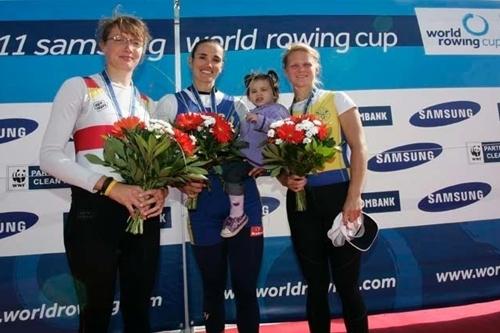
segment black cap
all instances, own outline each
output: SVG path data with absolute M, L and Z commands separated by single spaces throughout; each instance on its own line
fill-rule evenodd
M 354 237 L 350 239 L 348 238 L 346 239 L 352 246 L 361 251 L 368 251 L 374 242 L 377 237 L 378 233 L 378 226 L 374 219 L 370 216 L 363 212 L 360 216 L 361 221 L 364 228 L 364 234 L 359 237 Z
M 371 246 L 377 237 L 378 233 L 378 226 L 374 219 L 363 211 L 358 219 L 354 223 L 360 226 L 353 235 L 349 229 L 342 223 L 342 212 L 336 216 L 333 222 L 332 227 L 328 232 L 328 237 L 331 239 L 334 246 L 343 246 L 347 240 L 354 248 L 364 252 L 368 251 Z

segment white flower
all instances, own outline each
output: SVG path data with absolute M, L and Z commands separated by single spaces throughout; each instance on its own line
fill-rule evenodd
M 278 120 L 276 121 L 275 121 L 270 124 L 270 128 L 272 129 L 277 128 L 283 125 L 284 124 L 284 120 Z
M 312 139 L 308 137 L 304 138 L 302 142 L 303 144 L 307 144 L 312 142 Z
M 314 123 L 307 119 L 306 119 L 302 121 L 295 126 L 295 129 L 298 130 L 305 132 L 305 136 L 308 138 L 310 138 L 318 134 L 318 129 L 315 125 Z
M 267 136 L 270 138 L 274 138 L 274 137 L 276 133 L 274 129 L 269 129 L 267 133 Z
M 216 121 L 214 117 L 206 115 L 202 115 L 200 116 L 204 119 L 203 124 L 204 127 L 210 127 L 215 124 Z
M 158 138 L 165 134 L 173 135 L 175 133 L 171 124 L 165 121 L 157 119 L 150 119 L 148 123 L 147 124 L 147 129 L 150 131 L 154 132 L 156 137 Z
M 277 144 L 278 145 L 283 143 L 283 140 L 278 138 L 278 139 L 275 140 L 275 144 Z

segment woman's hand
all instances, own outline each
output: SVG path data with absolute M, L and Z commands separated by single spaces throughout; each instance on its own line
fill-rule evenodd
M 147 218 L 156 217 L 162 213 L 165 202 L 165 200 L 168 195 L 168 188 L 163 188 L 161 189 L 156 189 L 145 191 L 139 196 L 142 198 L 141 209 L 141 214 L 143 218 Z
M 144 192 L 140 186 L 128 185 L 123 183 L 117 182 L 111 189 L 107 195 L 110 198 L 126 207 L 130 214 L 133 215 L 136 209 L 141 209 L 142 200 L 141 195 Z
M 204 182 L 197 181 L 193 181 L 187 183 L 178 189 L 189 197 L 193 198 L 197 196 L 204 188 L 207 184 Z
M 307 183 L 307 179 L 305 176 L 301 176 L 290 174 L 282 173 L 278 176 L 278 180 L 281 184 L 289 189 L 294 192 L 298 192 L 302 190 L 303 190 Z
M 348 195 L 344 204 L 342 212 L 343 212 L 343 222 L 345 225 L 350 222 L 352 222 L 358 219 L 361 214 L 362 209 L 363 205 L 363 202 L 360 196 L 354 196 L 352 197 Z

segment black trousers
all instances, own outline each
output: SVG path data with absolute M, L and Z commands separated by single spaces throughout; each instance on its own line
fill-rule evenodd
M 124 323 L 124 333 L 145 333 L 151 331 L 149 321 L 150 299 L 157 272 L 159 251 L 159 218 L 149 219 L 144 222 L 144 233 L 140 235 L 133 235 L 125 231 L 129 214 L 125 207 L 106 197 L 86 191 L 72 186 L 72 200 L 70 212 L 64 230 L 64 241 L 68 262 L 74 281 L 80 308 L 79 333 L 106 333 L 108 329 L 113 307 L 116 280 L 118 275 L 120 288 L 120 307 Z
M 203 302 L 206 333 L 220 333 L 224 331 L 225 319 L 225 305 L 224 292 L 227 281 L 227 269 L 229 265 L 232 286 L 235 297 L 236 309 L 236 322 L 239 333 L 255 333 L 259 332 L 260 313 L 256 295 L 256 286 L 261 264 L 263 249 L 263 235 L 251 236 L 251 227 L 245 227 L 235 236 L 224 240 L 218 244 L 206 246 L 193 246 L 193 252 L 201 273 L 203 285 Z
M 341 247 L 334 247 L 331 241 L 327 236 L 327 232 L 330 228 L 336 215 L 341 211 L 346 197 L 349 183 L 340 183 L 317 187 L 306 187 L 307 210 L 303 212 L 296 212 L 295 205 L 295 192 L 287 191 L 287 212 L 293 245 L 304 277 L 308 285 L 307 292 L 307 317 L 311 333 L 330 333 L 330 312 L 328 298 L 328 289 L 330 281 L 334 283 L 342 304 L 344 319 L 348 333 L 363 333 L 368 332 L 367 312 L 359 290 L 358 281 L 359 277 L 361 253 L 347 243 Z
M 249 178 L 248 173 L 255 167 L 248 162 L 243 160 L 234 160 L 236 161 L 227 162 L 222 165 L 222 177 L 224 181 L 224 189 L 227 194 L 232 195 L 244 195 L 244 185 L 245 179 Z

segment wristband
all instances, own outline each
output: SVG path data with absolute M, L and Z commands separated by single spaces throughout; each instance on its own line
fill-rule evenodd
M 118 183 L 117 181 L 113 179 L 109 185 L 107 187 L 104 193 L 105 196 L 109 196 L 110 193 L 112 188 Z
M 114 179 L 111 177 L 107 177 L 103 182 L 103 183 L 100 190 L 97 192 L 101 195 L 104 195 L 107 189 Z

